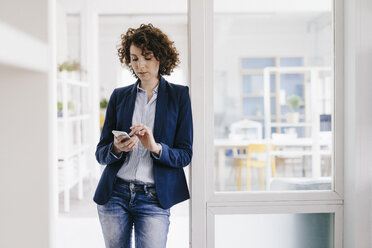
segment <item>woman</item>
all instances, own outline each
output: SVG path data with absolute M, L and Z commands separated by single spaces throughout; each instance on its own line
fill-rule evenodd
M 166 81 L 162 76 L 169 75 L 179 63 L 178 53 L 173 44 L 163 32 L 150 24 L 146 25 L 142 24 L 138 29 L 129 28 L 126 34 L 121 36 L 121 44 L 118 49 L 118 54 L 121 62 L 128 66 L 137 79 L 136 83 L 129 86 L 115 89 L 110 98 L 108 105 L 104 124 L 96 152 L 96 160 L 103 165 L 107 165 L 103 172 L 94 197 L 98 209 L 98 213 L 106 246 L 112 248 L 131 247 L 131 232 L 134 224 L 135 241 L 136 247 L 147 248 L 165 248 L 169 226 L 170 207 L 189 198 L 189 193 L 183 168 L 191 162 L 192 154 L 193 130 L 191 104 L 187 86 L 176 85 Z M 131 137 L 124 142 L 125 136 L 113 137 L 112 130 L 126 131 Z

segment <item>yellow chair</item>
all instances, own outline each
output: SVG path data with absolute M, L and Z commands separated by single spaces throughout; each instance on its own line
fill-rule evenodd
M 266 144 L 251 144 L 246 147 L 238 149 L 239 148 L 233 149 L 233 166 L 238 166 L 238 190 L 241 190 L 241 178 L 242 168 L 245 164 L 247 171 L 247 190 L 249 191 L 251 190 L 250 169 L 252 167 L 259 168 L 260 170 L 259 175 L 260 173 L 260 183 L 262 190 L 265 186 L 264 173 L 264 169 L 268 163 L 265 161 L 263 161 L 252 159 L 252 154 L 266 153 Z M 276 178 L 276 167 L 275 160 L 273 155 L 271 155 L 272 176 Z M 271 143 L 270 146 L 271 151 L 274 151 L 274 147 Z M 245 149 L 245 154 L 243 153 Z
M 105 115 L 101 113 L 100 116 L 100 129 L 102 130 L 105 119 Z

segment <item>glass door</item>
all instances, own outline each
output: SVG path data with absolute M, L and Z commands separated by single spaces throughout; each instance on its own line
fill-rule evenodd
M 256 1 L 233 1 L 207 0 L 200 3 L 190 1 L 191 61 L 191 86 L 194 115 L 196 129 L 196 144 L 192 168 L 192 191 L 194 196 L 192 206 L 192 226 L 202 233 L 201 237 L 192 230 L 192 245 L 203 245 L 208 247 L 338 247 L 342 242 L 343 183 L 342 138 L 342 103 L 339 99 L 343 88 L 342 72 L 338 66 L 343 59 L 342 51 L 336 49 L 342 41 L 342 30 L 341 25 L 342 3 L 332 0 L 313 3 L 303 0 L 299 2 L 287 0 L 261 3 Z M 193 47 L 193 37 L 198 40 L 200 47 Z M 199 227 L 205 227 L 205 234 Z M 198 11 L 197 6 L 205 11 Z

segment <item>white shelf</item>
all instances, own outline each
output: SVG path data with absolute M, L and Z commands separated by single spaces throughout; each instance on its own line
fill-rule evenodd
M 48 54 L 48 48 L 47 44 L 1 21 L 0 22 L 0 37 L 2 37 L 0 40 L 0 64 L 13 67 L 34 71 L 41 72 L 47 72 L 49 67 Z
M 317 97 L 319 86 L 318 73 L 325 71 L 331 71 L 331 68 L 325 67 L 266 67 L 264 70 L 264 104 L 265 122 L 268 123 L 265 130 L 268 137 L 271 137 L 271 127 L 311 127 L 311 138 L 312 150 L 304 151 L 274 151 L 270 154 L 276 155 L 289 156 L 294 156 L 297 154 L 298 156 L 309 155 L 312 157 L 312 177 L 320 177 L 321 173 L 321 155 L 332 155 L 332 149 L 328 150 L 321 150 L 320 147 L 321 142 L 319 135 L 320 131 L 319 120 L 319 100 Z M 303 123 L 293 124 L 277 122 L 273 123 L 270 123 L 271 104 L 270 89 L 271 84 L 270 81 L 270 75 L 273 73 L 301 73 L 299 74 L 308 73 L 311 75 L 308 88 L 310 97 L 306 98 L 308 99 L 305 103 L 306 107 L 311 105 L 310 112 L 308 114 L 312 122 L 310 123 Z M 269 165 L 267 168 L 267 175 L 271 176 L 271 172 Z M 279 84 L 278 88 L 280 88 Z
M 264 93 L 252 93 L 250 94 L 243 94 L 243 97 L 246 98 L 255 98 L 264 97 Z M 271 93 L 271 95 L 270 93 L 271 97 L 275 97 L 276 96 L 275 93 Z
M 244 139 L 240 140 L 230 139 L 215 139 L 213 144 L 217 147 L 227 148 L 236 147 L 245 147 L 251 144 L 266 144 L 267 142 L 266 140 L 262 139 Z M 309 147 L 313 146 L 313 139 L 309 138 L 296 138 L 294 139 L 273 139 L 268 142 L 272 143 L 275 147 L 278 146 L 288 146 L 303 147 L 307 146 Z M 319 145 L 322 146 L 331 146 L 332 142 L 331 140 L 324 139 L 320 139 L 319 141 Z
M 245 115 L 242 117 L 248 119 L 253 120 L 263 120 L 265 118 L 264 115 Z M 272 115 L 271 118 L 274 119 L 275 119 L 275 115 Z
M 313 124 L 309 123 L 300 123 L 302 122 L 294 124 L 288 123 L 281 123 L 273 122 L 269 124 L 273 127 L 309 127 Z
M 58 183 L 59 193 L 68 191 L 73 187 L 76 185 L 81 184 L 85 177 L 89 175 L 89 170 L 85 167 L 80 166 L 77 161 L 70 160 L 68 161 L 59 161 L 58 166 Z
M 60 161 L 64 161 L 69 159 L 75 156 L 80 154 L 85 151 L 91 147 L 91 145 L 87 144 L 85 144 L 81 146 L 76 148 L 77 149 L 72 149 L 72 152 L 68 152 L 67 154 L 63 155 L 58 155 L 58 160 Z
M 85 82 L 73 79 L 65 78 L 59 78 L 58 77 L 57 82 L 61 84 L 61 83 L 65 83 L 69 85 L 84 87 L 89 87 L 89 86 L 88 82 Z
M 253 120 L 262 120 L 266 117 L 263 115 L 244 115 L 243 118 L 245 118 Z M 284 119 L 285 119 L 286 116 L 284 115 L 280 115 L 279 118 Z M 275 115 L 271 115 L 271 116 L 272 119 L 276 119 L 277 116 Z M 302 113 L 300 116 L 300 119 L 303 119 L 304 117 L 304 116 Z
M 290 151 L 286 150 L 288 151 L 271 151 L 270 154 L 276 156 L 282 156 L 286 157 L 297 156 L 311 156 L 313 155 L 313 151 L 309 150 L 302 150 L 294 151 Z M 319 153 L 321 155 L 330 155 L 332 154 L 330 150 L 320 150 Z
M 86 115 L 81 115 L 65 117 L 58 117 L 58 122 L 69 122 L 85 120 L 89 119 L 92 116 L 88 114 L 84 114 Z

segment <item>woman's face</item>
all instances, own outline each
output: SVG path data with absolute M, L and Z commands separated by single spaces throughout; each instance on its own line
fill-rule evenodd
M 145 51 L 143 55 L 142 53 L 142 49 L 134 45 L 130 45 L 130 55 L 131 65 L 134 71 L 138 78 L 142 81 L 151 81 L 156 79 L 157 81 L 158 77 L 159 67 L 160 63 L 159 62 L 154 56 L 153 52 L 149 51 Z

